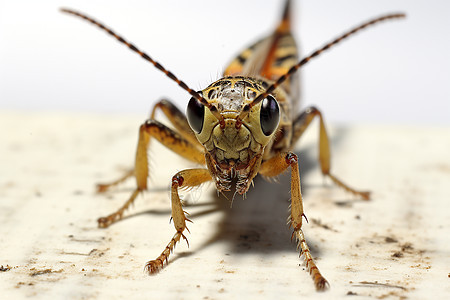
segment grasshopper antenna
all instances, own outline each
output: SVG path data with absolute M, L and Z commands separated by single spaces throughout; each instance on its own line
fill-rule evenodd
M 346 32 L 334 40 L 328 43 L 322 47 L 318 49 L 308 56 L 304 58 L 295 65 L 290 68 L 285 74 L 281 76 L 262 93 L 257 97 L 250 103 L 245 106 L 242 111 L 238 117 L 238 121 L 244 119 L 248 114 L 251 108 L 256 105 L 260 102 L 276 89 L 282 83 L 296 72 L 299 68 L 308 63 L 311 59 L 316 57 L 326 50 L 334 46 L 350 36 L 354 35 L 357 32 L 367 27 L 381 22 L 386 20 L 403 18 L 407 16 L 401 12 L 396 14 L 390 14 L 373 19 L 362 24 Z M 236 124 L 241 123 L 237 122 Z
M 221 116 L 216 107 L 207 102 L 205 98 L 199 93 L 192 89 L 185 83 L 181 80 L 176 77 L 173 73 L 166 69 L 158 62 L 152 59 L 149 55 L 142 51 L 109 28 L 104 25 L 103 24 L 84 14 L 70 9 L 65 8 L 61 8 L 60 11 L 64 13 L 70 14 L 81 18 L 95 25 L 101 29 L 105 31 L 116 39 L 123 44 L 124 44 L 131 50 L 139 55 L 144 59 L 152 64 L 156 68 L 162 72 L 168 77 L 177 83 L 180 87 L 186 91 L 193 97 L 198 100 L 201 104 L 208 108 L 211 112 L 219 121 L 223 121 L 223 116 Z

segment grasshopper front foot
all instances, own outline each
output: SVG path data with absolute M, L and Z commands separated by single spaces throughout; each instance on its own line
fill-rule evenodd
M 145 270 L 151 275 L 158 273 L 163 267 L 163 261 L 156 259 L 157 260 L 152 260 L 147 262 L 145 266 Z M 169 261 L 166 261 L 166 265 L 168 262 Z
M 168 263 L 169 255 L 172 253 L 175 246 L 180 240 L 182 238 L 185 240 L 189 248 L 189 244 L 187 239 L 181 231 L 177 231 L 162 253 L 154 260 L 148 261 L 145 266 L 145 269 L 150 275 L 158 273 L 164 266 L 164 261 L 167 265 Z
M 310 250 L 306 242 L 303 232 L 300 228 L 295 228 L 293 234 L 296 238 L 298 243 L 298 247 L 300 250 L 300 256 L 304 255 L 305 264 L 306 262 L 306 267 L 310 274 L 314 282 L 315 287 L 317 291 L 324 291 L 329 288 L 329 284 L 327 280 L 323 276 L 320 272 L 310 252 Z

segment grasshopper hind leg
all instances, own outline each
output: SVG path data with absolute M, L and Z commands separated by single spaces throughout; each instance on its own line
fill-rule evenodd
M 164 115 L 175 128 L 178 133 L 184 138 L 194 145 L 199 145 L 197 140 L 188 123 L 185 115 L 169 100 L 163 98 L 154 105 L 150 115 L 150 120 L 155 120 L 156 115 L 157 111 L 161 111 Z M 132 177 L 135 176 L 134 168 L 129 168 L 122 176 L 117 179 L 110 182 L 100 183 L 97 184 L 97 192 L 101 193 L 105 192 L 111 188 L 120 184 Z
M 129 178 L 133 176 L 134 176 L 134 169 L 129 169 L 119 178 L 113 181 L 104 183 L 97 183 L 96 188 L 97 188 L 97 192 L 100 193 L 106 192 L 108 190 L 112 187 L 116 186 L 125 181 Z
M 331 164 L 330 166 L 331 153 L 329 143 L 329 139 L 325 128 L 325 124 L 321 113 L 316 107 L 308 107 L 296 118 L 293 124 L 293 133 L 291 145 L 295 145 L 315 117 L 319 118 L 320 125 L 319 134 L 319 158 L 322 174 L 330 178 L 336 185 L 353 194 L 365 200 L 370 200 L 370 192 L 366 191 L 356 190 L 345 183 L 333 174 L 331 172 Z

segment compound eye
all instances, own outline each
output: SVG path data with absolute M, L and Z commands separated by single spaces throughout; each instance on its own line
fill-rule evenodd
M 202 130 L 204 119 L 205 112 L 205 108 L 204 105 L 199 102 L 196 98 L 192 97 L 189 102 L 187 108 L 187 116 L 188 122 L 191 128 L 195 133 L 199 134 Z
M 280 116 L 279 106 L 275 98 L 270 95 L 269 94 L 262 102 L 260 113 L 260 118 L 261 128 L 264 134 L 267 136 L 271 135 L 276 129 L 279 124 Z

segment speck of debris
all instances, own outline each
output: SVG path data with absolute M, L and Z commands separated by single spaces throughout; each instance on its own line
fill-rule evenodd
M 385 283 L 380 283 L 377 281 L 370 282 L 366 281 L 360 281 L 359 284 L 361 284 L 363 286 L 373 286 L 371 287 L 380 286 L 390 288 L 394 288 L 398 289 L 407 290 L 405 287 L 397 285 L 393 285 Z M 357 286 L 361 286 L 359 285 L 354 285 Z
M 348 295 L 353 296 L 358 294 L 356 292 L 348 291 L 346 295 Z
M 408 250 L 410 250 L 414 249 L 411 243 L 406 243 L 402 245 L 401 246 L 401 250 L 404 252 Z
M 392 257 L 400 258 L 404 256 L 402 252 L 398 251 L 396 252 L 393 254 L 392 253 Z
M 240 240 L 254 242 L 259 242 L 260 240 L 260 234 L 258 232 L 254 231 L 248 231 L 248 232 L 244 234 L 240 234 L 239 239 Z
M 5 272 L 10 270 L 12 268 L 8 265 L 7 264 L 5 268 L 2 264 L 0 267 L 0 272 Z
M 55 273 L 59 273 L 63 272 L 63 269 L 57 270 L 59 271 L 54 271 L 51 269 L 50 268 L 41 270 L 37 270 L 36 268 L 29 269 L 31 270 L 29 271 L 34 271 L 29 275 L 33 277 L 46 274 Z
M 361 218 L 358 214 L 357 216 L 356 214 L 355 219 L 360 220 Z
M 32 276 L 32 277 L 41 275 L 51 273 L 52 271 L 51 269 L 37 270 L 33 268 L 33 269 L 30 270 L 36 270 L 36 271 L 31 273 L 30 276 Z
M 385 240 L 386 243 L 396 243 L 399 241 L 394 238 L 390 237 L 386 237 Z
M 311 219 L 312 223 L 327 230 L 334 231 L 334 232 L 338 232 L 338 231 L 330 227 L 329 225 L 322 223 L 322 221 L 318 219 Z
M 18 282 L 16 286 L 14 287 L 19 288 L 21 288 L 19 287 L 25 285 L 32 286 L 35 284 L 33 283 L 31 283 L 31 282 L 27 284 L 28 283 L 22 282 Z
M 334 204 L 340 207 L 352 207 L 352 203 L 351 203 L 348 201 L 337 201 L 333 203 L 336 203 Z
M 93 248 L 95 249 L 93 249 L 89 252 L 88 256 L 101 257 L 106 253 L 102 250 L 100 250 Z M 108 247 L 105 251 L 109 250 L 109 249 Z

